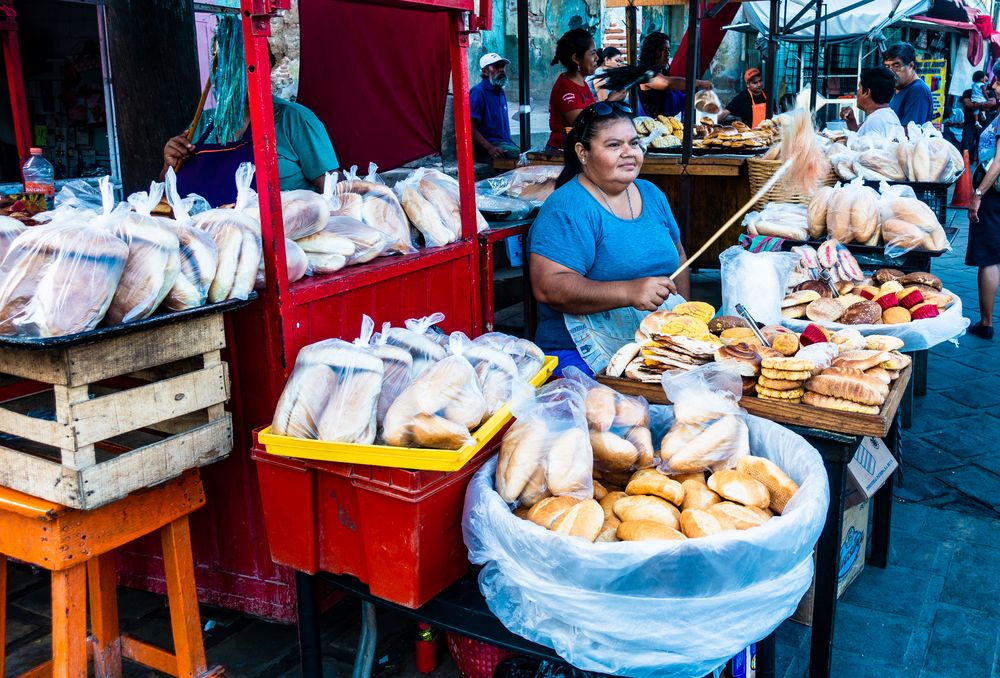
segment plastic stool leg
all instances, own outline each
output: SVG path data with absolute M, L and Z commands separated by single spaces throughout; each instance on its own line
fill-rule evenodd
M 5 555 L 0 554 L 0 678 L 5 678 L 5 653 L 6 637 L 5 633 L 6 627 L 6 590 L 7 568 L 7 559 Z
M 182 678 L 193 678 L 206 672 L 206 663 L 197 598 L 188 518 L 185 516 L 160 529 L 169 607 L 177 666 L 177 675 Z
M 89 560 L 88 565 L 91 629 L 93 641 L 94 670 L 96 678 L 122 678 L 122 646 L 117 605 L 116 586 L 116 567 L 113 553 L 108 553 Z
M 87 676 L 86 607 L 86 563 L 82 563 L 66 570 L 52 572 L 51 578 L 52 618 L 52 635 L 53 657 L 52 674 L 53 678 L 79 678 Z

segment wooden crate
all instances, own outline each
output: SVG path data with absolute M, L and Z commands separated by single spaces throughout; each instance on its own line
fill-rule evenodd
M 910 378 L 912 368 L 908 365 L 892 383 L 888 396 L 877 415 L 852 413 L 816 407 L 802 403 L 787 403 L 776 400 L 745 396 L 740 399 L 739 405 L 749 413 L 774 422 L 853 435 L 883 438 L 887 435 Z M 594 377 L 598 381 L 621 393 L 645 397 L 651 404 L 670 404 L 660 384 L 642 382 L 625 378 L 608 377 L 603 372 Z
M 225 340 L 222 313 L 214 313 L 141 331 L 113 336 L 87 344 L 60 348 L 29 348 L 0 346 L 0 368 L 6 393 L 18 392 L 18 396 L 0 402 L 0 485 L 76 509 L 92 509 L 128 495 L 132 491 L 164 482 L 190 468 L 202 466 L 227 456 L 232 447 L 232 420 L 223 407 L 229 396 L 228 366 L 220 359 Z

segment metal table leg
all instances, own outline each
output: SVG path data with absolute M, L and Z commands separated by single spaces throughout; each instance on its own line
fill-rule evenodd
M 867 560 L 868 564 L 885 569 L 888 563 L 888 558 L 893 502 L 893 491 L 894 481 L 897 474 L 893 473 L 879 490 L 875 493 L 873 500 L 873 508 L 872 527 L 869 537 L 871 552 Z M 885 443 L 900 464 L 902 463 L 899 429 L 900 418 L 898 412 L 885 438 Z M 902 472 L 902 465 L 898 471 Z
M 319 614 L 315 582 L 315 576 L 300 572 L 295 572 L 295 578 L 297 597 L 297 613 L 301 671 L 304 678 L 322 678 L 322 659 L 320 637 Z
M 913 393 L 917 396 L 925 396 L 927 392 L 928 350 L 916 351 L 913 355 L 913 366 L 911 378 L 913 385 Z
M 846 485 L 846 463 L 825 462 L 830 486 L 830 500 L 827 519 L 816 548 L 817 559 L 809 671 L 810 678 L 825 678 L 830 676 L 832 656 L 834 626 L 836 614 L 840 547 L 843 521 L 843 501 Z M 845 448 L 839 457 L 851 459 L 851 450 L 846 449 L 855 443 L 841 443 L 829 441 L 820 444 Z
M 775 678 L 776 674 L 776 647 L 775 632 L 768 636 L 756 644 L 756 678 Z
M 369 678 L 373 668 L 377 639 L 377 626 L 375 604 L 363 600 L 361 611 L 362 620 L 360 637 L 353 670 L 352 678 Z

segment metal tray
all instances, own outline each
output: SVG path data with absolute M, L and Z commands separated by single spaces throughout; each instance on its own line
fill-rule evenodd
M 87 344 L 173 323 L 208 314 L 231 311 L 246 306 L 258 297 L 256 292 L 252 292 L 246 300 L 228 300 L 187 310 L 157 314 L 142 320 L 103 327 L 99 327 L 89 331 L 54 337 L 0 336 L 0 347 L 6 347 L 30 349 L 40 349 L 65 348 Z

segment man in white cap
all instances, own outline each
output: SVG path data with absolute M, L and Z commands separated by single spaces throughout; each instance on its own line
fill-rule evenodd
M 506 68 L 510 61 L 496 53 L 488 53 L 480 58 L 479 64 L 481 69 L 482 82 L 470 89 L 469 95 L 475 158 L 486 161 L 499 158 L 518 158 L 521 149 L 512 141 L 509 122 L 509 115 L 504 88 L 507 82 Z

